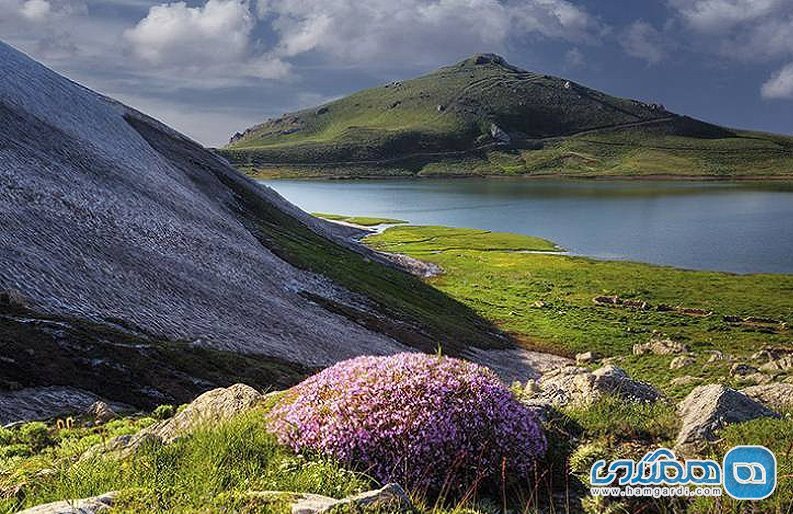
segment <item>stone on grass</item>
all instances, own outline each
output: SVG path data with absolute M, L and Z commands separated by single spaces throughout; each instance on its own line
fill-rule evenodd
M 793 355 L 787 355 L 772 361 L 760 366 L 760 371 L 771 372 L 785 372 L 793 369 Z
M 694 364 L 697 360 L 693 357 L 685 355 L 681 355 L 674 358 L 670 363 L 669 368 L 673 370 L 678 369 Z
M 90 406 L 86 413 L 86 415 L 93 418 L 97 424 L 103 424 L 116 418 L 117 415 L 108 404 L 102 401 L 97 401 Z
M 540 391 L 526 402 L 532 404 L 549 404 L 555 407 L 562 407 L 568 405 L 588 405 L 605 395 L 615 395 L 630 401 L 645 402 L 653 402 L 661 397 L 661 393 L 650 385 L 630 378 L 624 370 L 615 366 L 608 365 L 591 372 L 584 368 L 572 366 L 564 367 L 543 375 L 539 383 Z
M 577 365 L 583 365 L 590 364 L 598 359 L 598 355 L 591 351 L 586 352 L 577 354 L 575 358 Z
M 244 384 L 235 384 L 229 387 L 211 390 L 201 395 L 180 412 L 168 419 L 159 422 L 133 435 L 121 436 L 92 448 L 84 454 L 82 458 L 88 458 L 101 453 L 116 453 L 120 457 L 127 456 L 144 443 L 157 443 L 168 444 L 208 424 L 214 424 L 228 420 L 259 405 L 264 396 L 253 388 Z
M 744 377 L 758 372 L 758 368 L 744 363 L 734 363 L 730 370 L 730 376 L 739 376 Z
M 765 384 L 752 386 L 741 390 L 744 394 L 772 409 L 788 409 L 793 408 L 793 384 L 789 383 L 769 383 Z
M 633 347 L 633 355 L 645 355 L 649 354 L 658 355 L 667 355 L 688 353 L 688 348 L 683 344 L 672 340 L 668 338 L 653 337 L 651 340 L 645 343 L 635 344 Z
M 117 492 L 110 492 L 99 496 L 76 500 L 63 500 L 30 508 L 20 512 L 19 514 L 93 514 L 107 511 L 108 509 L 112 508 Z
M 267 502 L 285 502 L 291 504 L 291 514 L 323 514 L 331 511 L 348 512 L 346 511 L 359 512 L 365 511 L 395 513 L 415 511 L 413 504 L 402 487 L 394 483 L 390 483 L 382 488 L 347 497 L 343 499 L 337 499 L 317 494 L 289 492 L 283 491 L 251 491 L 246 496 Z
M 776 413 L 743 393 L 719 384 L 711 384 L 696 387 L 689 394 L 678 406 L 679 413 L 682 419 L 682 427 L 677 437 L 675 446 L 679 448 L 696 447 L 717 440 L 716 431 L 730 424 L 738 423 L 762 417 L 779 417 Z

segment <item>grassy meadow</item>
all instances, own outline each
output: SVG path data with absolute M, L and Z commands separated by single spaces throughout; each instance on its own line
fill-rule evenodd
M 557 249 L 553 243 L 528 236 L 494 233 L 478 230 L 440 227 L 398 226 L 368 237 L 366 243 L 379 250 L 405 254 L 440 265 L 444 272 L 428 281 L 513 336 L 526 347 L 571 356 L 581 352 L 593 351 L 603 356 L 620 358 L 620 366 L 674 394 L 685 394 L 694 386 L 673 387 L 671 380 L 684 374 L 734 382 L 728 375 L 731 363 L 726 359 L 708 363 L 712 350 L 746 359 L 763 347 L 789 344 L 791 336 L 788 326 L 793 320 L 793 275 L 739 275 L 717 272 L 693 271 L 622 261 L 605 261 L 547 253 Z M 673 356 L 632 356 L 632 345 L 645 342 L 659 333 L 686 344 L 696 356 L 696 363 L 676 370 L 668 369 Z M 649 303 L 646 309 L 596 305 L 593 300 L 597 296 L 612 296 Z M 729 321 L 731 316 L 742 318 L 754 317 L 776 322 L 755 324 Z M 684 314 L 678 307 L 693 310 Z

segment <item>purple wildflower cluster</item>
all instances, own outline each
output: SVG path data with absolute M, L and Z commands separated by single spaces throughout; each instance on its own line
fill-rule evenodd
M 270 427 L 282 443 L 299 452 L 317 452 L 334 457 L 344 463 L 357 466 L 382 482 L 395 481 L 415 490 L 436 491 L 466 491 L 484 483 L 505 480 L 527 480 L 537 458 L 543 455 L 547 446 L 545 436 L 533 413 L 516 399 L 490 369 L 462 360 L 416 353 L 405 353 L 387 357 L 360 357 L 339 363 L 309 378 L 292 389 L 270 412 Z

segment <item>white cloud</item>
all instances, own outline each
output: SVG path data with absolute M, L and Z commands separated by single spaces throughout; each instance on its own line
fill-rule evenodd
M 666 45 L 664 35 L 648 23 L 640 20 L 631 24 L 624 32 L 621 38 L 620 43 L 628 55 L 645 60 L 650 64 L 655 64 L 663 60 L 666 56 Z
M 209 0 L 202 6 L 190 7 L 184 2 L 164 4 L 151 7 L 146 17 L 124 33 L 125 39 L 129 42 L 133 55 L 145 63 L 157 67 L 187 70 L 203 75 L 210 73 L 226 73 L 265 78 L 280 78 L 289 74 L 289 66 L 277 58 L 263 53 L 257 53 L 252 43 L 252 32 L 257 21 L 247 0 Z
M 52 11 L 52 5 L 46 0 L 28 0 L 21 6 L 20 10 L 21 14 L 26 18 L 30 20 L 39 21 L 45 19 Z
M 789 0 L 670 0 L 670 4 L 693 29 L 705 32 L 721 31 L 729 29 L 737 25 L 759 19 L 775 12 L 789 4 Z
M 764 98 L 772 99 L 793 98 L 793 61 L 779 70 L 767 81 L 763 85 L 761 89 L 761 93 Z
M 287 58 L 313 51 L 320 52 L 341 62 L 398 64 L 401 59 L 413 65 L 428 62 L 433 62 L 485 50 L 500 50 L 510 39 L 534 36 L 580 42 L 594 41 L 602 28 L 601 24 L 584 10 L 565 0 L 406 0 L 398 2 L 391 0 L 369 0 L 364 3 L 357 0 L 258 0 L 259 15 L 273 20 L 273 27 L 279 36 L 278 54 Z

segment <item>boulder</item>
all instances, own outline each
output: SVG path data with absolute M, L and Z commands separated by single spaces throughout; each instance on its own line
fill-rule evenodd
M 688 348 L 683 344 L 667 338 L 661 338 L 655 337 L 645 343 L 641 343 L 633 345 L 633 355 L 640 355 L 653 354 L 656 355 L 667 355 L 688 353 Z
M 698 446 L 716 439 L 715 432 L 727 425 L 746 421 L 761 417 L 779 417 L 776 413 L 743 393 L 719 384 L 697 386 L 677 407 L 682 420 L 682 427 L 677 437 L 675 444 L 676 448 Z
M 361 512 L 366 509 L 375 512 L 385 512 L 394 513 L 412 511 L 416 510 L 402 487 L 392 482 L 380 489 L 366 492 L 341 499 L 337 499 L 317 494 L 274 491 L 248 492 L 248 496 L 266 502 L 286 502 L 291 504 L 291 514 L 323 514 L 331 511 L 348 512 Z
M 788 409 L 793 408 L 793 384 L 789 383 L 768 383 L 766 384 L 752 386 L 741 390 L 742 393 L 772 409 Z
M 696 359 L 690 356 L 685 355 L 681 355 L 676 357 L 671 361 L 669 365 L 670 369 L 678 369 L 694 364 L 696 361 Z
M 107 511 L 112 508 L 117 492 L 110 492 L 103 495 L 94 497 L 76 500 L 65 500 L 37 506 L 20 512 L 19 514 L 93 514 Z
M 591 372 L 584 368 L 572 366 L 564 367 L 543 375 L 539 382 L 539 392 L 535 393 L 526 402 L 530 404 L 548 404 L 558 408 L 568 405 L 587 405 L 606 395 L 616 395 L 629 401 L 646 402 L 652 402 L 662 397 L 661 393 L 648 384 L 631 379 L 624 370 L 612 365 L 608 365 Z
M 580 353 L 575 356 L 577 366 L 578 365 L 583 365 L 590 364 L 594 362 L 598 359 L 598 355 L 591 351 Z
M 793 367 L 793 355 L 787 355 L 771 361 L 759 367 L 760 371 L 771 372 L 783 372 L 790 371 Z
M 97 424 L 103 424 L 117 417 L 117 415 L 108 404 L 102 401 L 97 401 L 88 408 L 86 415 L 93 418 Z
M 758 372 L 758 368 L 744 363 L 736 363 L 731 366 L 730 372 L 730 376 L 738 376 L 743 377 L 754 374 Z
M 236 384 L 226 388 L 220 388 L 209 391 L 201 395 L 180 412 L 168 419 L 159 422 L 131 436 L 120 436 L 106 443 L 90 449 L 84 454 L 83 458 L 87 458 L 105 452 L 117 453 L 121 457 L 127 455 L 144 443 L 155 443 L 168 444 L 185 435 L 207 424 L 225 421 L 254 408 L 262 402 L 264 396 L 253 388 L 244 384 Z

